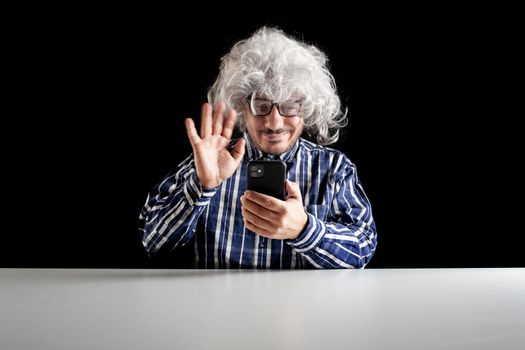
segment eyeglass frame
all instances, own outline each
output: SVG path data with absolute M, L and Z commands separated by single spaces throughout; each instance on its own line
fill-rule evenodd
M 255 110 L 252 106 L 253 97 L 254 97 L 252 92 L 247 98 L 247 103 L 251 112 L 253 116 L 258 117 L 263 117 L 267 116 L 271 114 L 274 106 L 276 106 L 279 114 L 283 117 L 288 118 L 292 118 L 300 116 L 300 111 L 302 106 L 302 102 L 299 102 L 299 113 L 295 115 L 283 115 L 280 110 L 280 104 L 286 102 L 274 102 L 270 100 L 265 100 L 269 102 L 270 102 L 271 106 L 268 113 L 264 114 L 257 114 L 256 115 Z

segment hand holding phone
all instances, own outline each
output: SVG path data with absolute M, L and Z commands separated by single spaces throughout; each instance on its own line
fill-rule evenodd
M 255 160 L 253 161 L 249 161 L 248 166 L 248 173 L 247 186 L 248 190 L 252 190 L 264 194 L 269 195 L 281 200 L 285 200 L 285 191 L 286 169 L 285 163 L 279 160 Z
M 279 160 L 259 160 L 248 162 L 248 184 L 249 194 L 241 196 L 242 212 L 245 227 L 256 234 L 273 239 L 296 239 L 308 224 L 308 216 L 304 209 L 301 191 L 297 183 L 286 180 L 286 164 Z M 269 199 L 260 194 L 272 196 L 280 200 Z M 285 187 L 287 194 L 285 199 Z

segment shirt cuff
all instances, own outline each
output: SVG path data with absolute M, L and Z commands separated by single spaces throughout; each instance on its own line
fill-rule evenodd
M 187 179 L 184 185 L 184 192 L 186 199 L 190 205 L 204 206 L 208 204 L 210 200 L 215 194 L 217 192 L 217 188 L 203 188 L 200 183 L 197 177 L 196 172 L 193 172 Z
M 304 252 L 309 250 L 315 247 L 324 235 L 326 230 L 324 222 L 318 219 L 311 214 L 307 212 L 308 221 L 306 226 L 297 238 L 292 240 L 288 240 L 287 243 L 294 248 L 298 252 Z

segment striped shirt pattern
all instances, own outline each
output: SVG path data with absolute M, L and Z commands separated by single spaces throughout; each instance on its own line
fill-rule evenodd
M 150 192 L 139 218 L 139 224 L 145 249 L 151 256 L 160 252 L 176 253 L 177 248 L 193 243 L 196 268 L 237 268 L 280 269 L 319 268 L 363 268 L 370 261 L 377 244 L 375 224 L 370 205 L 357 176 L 355 165 L 341 152 L 321 146 L 300 138 L 290 150 L 279 157 L 288 164 L 287 178 L 299 185 L 308 219 L 307 225 L 295 240 L 274 240 L 258 235 L 244 227 L 241 211 L 240 198 L 246 189 L 248 161 L 262 158 L 263 154 L 255 146 L 246 132 L 246 152 L 240 166 L 232 176 L 215 189 L 201 188 L 196 173 L 192 155 L 180 164 L 175 172 L 170 174 Z

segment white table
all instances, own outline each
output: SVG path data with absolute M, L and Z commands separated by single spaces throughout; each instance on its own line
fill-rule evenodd
M 0 350 L 19 349 L 127 349 L 343 349 L 525 349 L 525 269 L 435 269 L 391 270 L 273 271 L 180 270 L 112 270 L 0 269 Z

